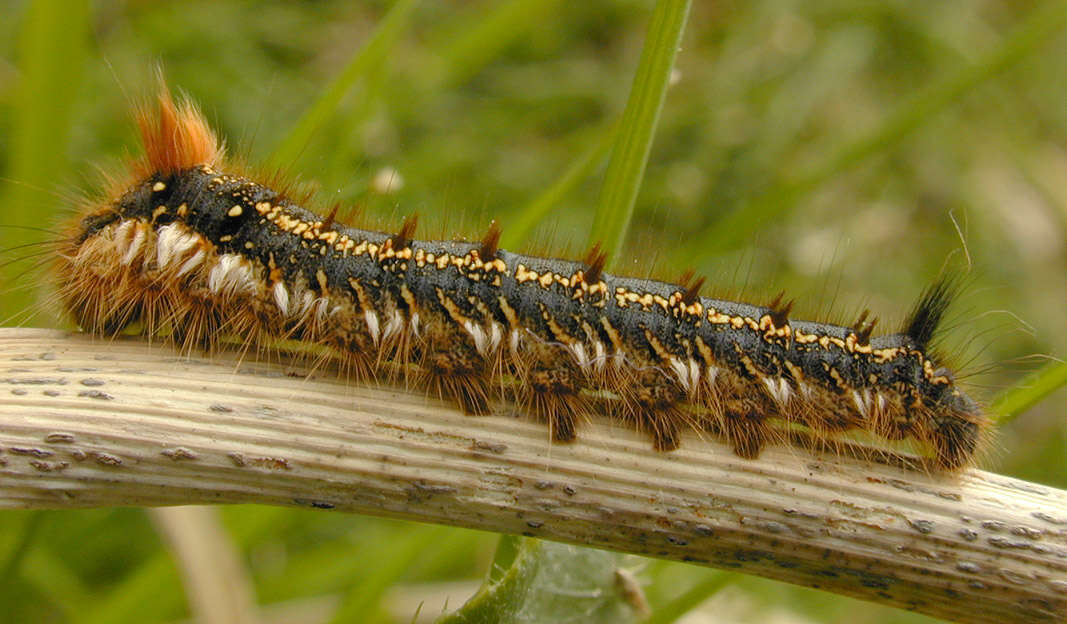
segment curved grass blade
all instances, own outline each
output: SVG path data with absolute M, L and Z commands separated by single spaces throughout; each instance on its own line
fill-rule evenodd
M 631 220 L 634 204 L 642 182 L 652 142 L 662 108 L 683 30 L 689 14 L 690 0 L 659 0 L 655 6 L 629 98 L 623 114 L 604 181 L 589 240 L 590 245 L 598 243 L 607 255 L 609 267 L 622 245 Z

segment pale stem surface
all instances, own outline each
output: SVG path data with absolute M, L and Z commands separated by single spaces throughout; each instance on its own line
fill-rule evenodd
M 520 418 L 512 406 L 500 406 L 493 417 L 468 417 L 418 391 L 343 382 L 331 374 L 232 356 L 189 357 L 137 340 L 102 341 L 52 330 L 0 328 L 0 507 L 37 509 L 237 503 L 293 505 L 384 516 L 532 536 L 740 571 L 914 610 L 946 619 L 974 622 L 1035 622 L 1067 619 L 1067 492 L 978 470 L 956 475 L 927 474 L 840 456 L 817 455 L 795 448 L 770 448 L 755 462 L 736 458 L 724 444 L 688 435 L 678 452 L 655 453 L 646 438 L 607 420 L 584 424 L 574 445 L 549 444 L 545 425 Z

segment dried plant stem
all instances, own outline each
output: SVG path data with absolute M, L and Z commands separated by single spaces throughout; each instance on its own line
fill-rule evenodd
M 1067 619 L 1067 492 L 975 470 L 959 475 L 932 475 L 836 456 L 817 456 L 792 448 L 768 448 L 757 462 L 738 459 L 722 443 L 690 438 L 678 452 L 657 453 L 637 433 L 601 422 L 585 425 L 576 444 L 550 445 L 543 425 L 510 416 L 505 406 L 493 417 L 467 417 L 417 392 L 342 383 L 328 375 L 287 374 L 284 366 L 232 357 L 190 358 L 136 340 L 101 341 L 50 330 L 0 329 L 0 507 L 41 509 L 125 505 L 178 505 L 200 503 L 256 503 L 309 506 L 527 535 L 731 569 L 906 608 L 942 618 L 973 622 L 1034 622 Z

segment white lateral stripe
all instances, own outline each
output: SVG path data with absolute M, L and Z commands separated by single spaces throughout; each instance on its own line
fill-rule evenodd
M 567 346 L 572 352 L 580 368 L 584 370 L 589 368 L 589 361 L 585 347 L 582 343 L 576 342 Z
M 686 391 L 690 392 L 692 387 L 690 382 L 688 366 L 677 357 L 670 357 L 669 363 L 679 381 Z
M 274 301 L 284 318 L 288 318 L 289 314 L 289 294 L 284 282 L 279 281 L 274 284 L 272 290 Z
M 122 265 L 126 266 L 130 265 L 137 256 L 144 242 L 145 236 L 145 227 L 135 224 L 133 238 L 129 243 L 125 253 L 121 261 Z
M 379 318 L 376 312 L 372 310 L 365 310 L 364 315 L 365 321 L 368 327 L 368 331 L 370 334 L 375 345 L 379 344 L 380 335 Z
M 183 263 L 176 276 L 180 278 L 194 269 L 202 263 L 206 256 L 206 252 L 202 249 L 198 249 L 195 254 Z
M 403 317 L 399 312 L 394 310 L 389 318 L 383 331 L 383 340 L 387 340 L 400 331 L 405 323 Z

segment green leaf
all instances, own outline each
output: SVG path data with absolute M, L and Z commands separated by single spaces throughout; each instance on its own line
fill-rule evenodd
M 620 589 L 617 577 L 622 555 L 588 548 L 539 541 L 535 539 L 503 536 L 484 584 L 476 594 L 459 609 L 438 619 L 437 624 L 514 624 L 550 622 L 561 624 L 594 624 L 601 623 L 624 624 L 638 621 L 635 609 L 626 599 L 625 592 Z

